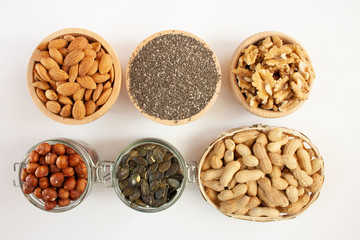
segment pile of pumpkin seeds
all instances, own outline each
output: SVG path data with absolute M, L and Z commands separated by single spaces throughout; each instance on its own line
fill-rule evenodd
M 157 208 L 168 202 L 176 195 L 178 190 L 181 186 L 184 176 L 178 160 L 170 150 L 162 146 L 155 144 L 144 144 L 131 150 L 125 155 L 121 159 L 117 173 L 119 187 L 124 197 L 129 201 L 132 208 L 143 207 L 153 207 Z

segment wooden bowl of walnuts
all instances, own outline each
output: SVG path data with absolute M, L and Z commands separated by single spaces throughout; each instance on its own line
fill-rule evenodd
M 276 118 L 285 116 L 297 110 L 305 101 L 308 97 L 310 93 L 315 75 L 309 56 L 305 50 L 298 41 L 284 33 L 268 31 L 259 33 L 249 37 L 241 43 L 234 53 L 230 65 L 229 73 L 230 77 L 230 86 L 235 97 L 246 110 L 258 116 L 268 118 Z
M 121 88 L 122 70 L 117 55 L 108 42 L 95 33 L 84 29 L 72 28 L 68 28 L 55 32 L 44 39 L 37 47 L 34 51 L 29 62 L 27 74 L 27 81 L 30 94 L 37 107 L 48 117 L 58 122 L 71 125 L 88 123 L 100 117 L 108 111 L 116 101 Z
M 198 169 L 198 180 L 201 193 L 207 202 L 227 216 L 239 219 L 264 222 L 290 219 L 294 218 L 306 210 L 318 197 L 324 181 L 324 162 L 316 146 L 304 135 L 298 131 L 282 127 L 255 125 L 251 127 L 244 127 L 230 130 L 222 134 L 207 148 L 200 161 Z

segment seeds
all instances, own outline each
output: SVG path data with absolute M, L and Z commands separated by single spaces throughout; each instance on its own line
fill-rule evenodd
M 176 120 L 187 119 L 198 113 L 205 108 L 213 97 L 218 83 L 220 79 L 212 52 L 201 42 L 192 37 L 173 33 L 175 34 L 164 34 L 155 38 L 142 47 L 142 48 L 129 64 L 129 90 L 134 102 L 142 111 L 151 116 L 162 119 L 171 120 Z
M 183 174 L 178 161 L 172 152 L 165 148 L 156 144 L 143 144 L 129 151 L 121 160 L 117 173 L 117 177 L 119 180 L 119 187 L 123 194 L 130 203 L 131 207 L 136 208 L 137 206 L 148 207 L 159 207 L 168 202 L 176 195 L 178 189 L 181 187 L 183 179 Z M 167 157 L 167 161 L 163 161 L 166 155 Z
M 45 104 L 49 101 L 54 101 L 58 103 L 49 103 L 51 111 L 55 114 L 57 114 L 64 118 L 68 118 L 81 119 L 94 113 L 104 105 L 108 100 L 112 93 L 114 74 L 114 68 L 111 56 L 104 50 L 99 42 L 89 42 L 84 36 L 75 37 L 71 35 L 65 35 L 64 37 L 56 39 L 38 46 L 39 51 L 34 56 L 35 63 L 34 70 L 34 81 L 33 86 L 38 97 Z M 78 101 L 82 101 L 85 109 L 77 103 L 75 111 L 73 104 Z M 100 61 L 102 66 L 99 68 Z M 106 88 L 103 86 L 106 82 Z

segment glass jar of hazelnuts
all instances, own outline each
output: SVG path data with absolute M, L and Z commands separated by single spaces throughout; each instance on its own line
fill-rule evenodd
M 70 210 L 80 204 L 89 194 L 94 183 L 104 183 L 106 187 L 113 187 L 120 200 L 128 206 L 137 211 L 153 213 L 167 209 L 175 203 L 181 196 L 188 182 L 195 182 L 196 162 L 186 163 L 178 150 L 169 143 L 159 139 L 151 138 L 142 139 L 135 141 L 122 150 L 115 162 L 101 161 L 95 149 L 84 142 L 63 138 L 44 140 L 32 147 L 25 155 L 21 163 L 14 163 L 14 169 L 18 171 L 18 180 L 13 182 L 15 186 L 20 186 L 25 196 L 32 204 L 41 209 L 52 212 L 62 212 Z
M 18 169 L 18 185 L 14 179 L 14 185 L 20 186 L 26 198 L 35 206 L 43 210 L 54 212 L 63 212 L 72 209 L 81 203 L 89 194 L 96 179 L 96 171 L 99 161 L 99 156 L 93 147 L 81 141 L 62 138 L 58 138 L 43 141 L 33 146 L 25 155 L 22 161 L 14 164 L 14 169 Z

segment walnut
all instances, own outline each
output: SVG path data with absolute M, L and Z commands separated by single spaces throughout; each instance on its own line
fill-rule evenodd
M 309 85 L 315 77 L 315 73 L 304 52 L 300 46 L 295 44 L 286 44 L 277 36 L 268 37 L 261 41 L 256 45 L 251 45 L 242 51 L 240 55 L 237 68 L 233 70 L 237 77 L 239 87 L 251 107 L 258 107 L 269 110 L 278 111 L 288 111 L 302 100 L 307 100 L 310 89 Z

